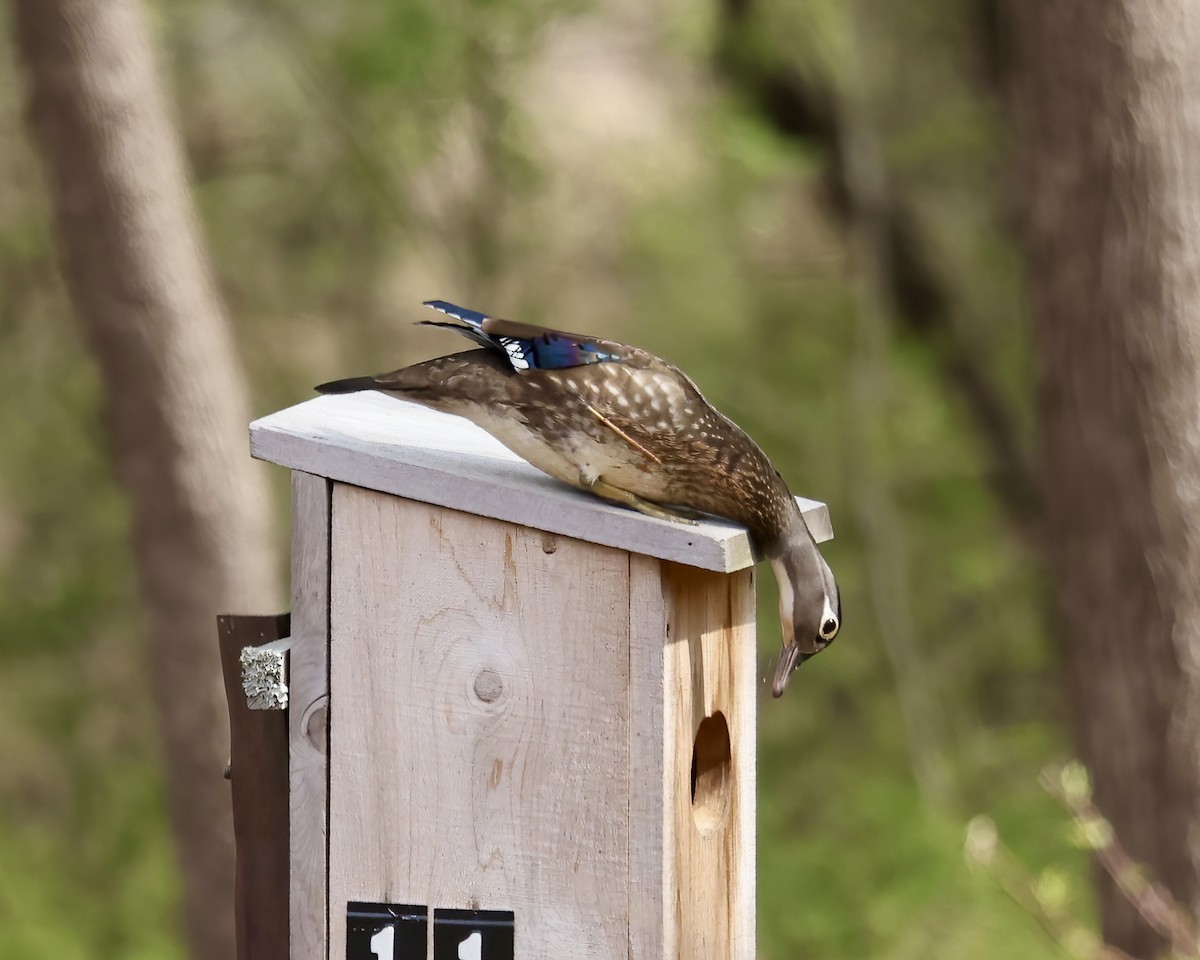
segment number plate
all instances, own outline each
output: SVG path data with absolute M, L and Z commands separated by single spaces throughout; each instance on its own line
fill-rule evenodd
M 495 911 L 448 909 L 434 909 L 434 960 L 514 960 L 514 914 L 509 911 Z
M 427 947 L 428 909 L 424 906 L 353 902 L 347 903 L 347 960 L 427 960 Z

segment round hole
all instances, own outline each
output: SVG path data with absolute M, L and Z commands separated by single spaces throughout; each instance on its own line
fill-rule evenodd
M 701 722 L 694 741 L 691 769 L 691 794 L 693 820 L 702 834 L 712 832 L 720 825 L 728 805 L 731 788 L 731 745 L 728 726 L 723 713 L 717 712 Z

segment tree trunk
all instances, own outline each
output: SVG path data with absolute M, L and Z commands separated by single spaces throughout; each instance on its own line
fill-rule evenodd
M 150 43 L 137 0 L 14 0 L 16 40 L 28 80 L 28 121 L 41 153 L 56 211 L 63 268 L 77 312 L 102 372 L 116 471 L 132 502 L 134 552 L 151 634 L 150 652 L 167 764 L 168 801 L 184 880 L 186 932 L 194 958 L 226 960 L 233 955 L 233 863 L 228 788 L 221 775 L 229 743 L 215 631 L 215 614 L 270 609 L 279 599 L 264 481 L 248 459 L 246 444 L 247 400 L 230 333 L 205 260 L 187 191 L 181 149 L 156 75 Z
M 1197 905 L 1200 846 L 1200 70 L 1200 9 L 1190 0 L 1012 0 L 1013 100 L 1036 342 L 1041 364 L 1039 385 L 1040 449 L 1048 540 L 1080 752 L 1094 775 L 1096 802 L 1129 852 L 1189 908 Z M 1137 957 L 1151 957 L 1161 944 L 1107 877 L 1098 876 L 1103 929 L 1107 942 Z

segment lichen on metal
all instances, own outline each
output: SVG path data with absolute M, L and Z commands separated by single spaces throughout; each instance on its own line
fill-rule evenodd
M 242 649 L 240 657 L 243 689 L 249 709 L 262 710 L 285 710 L 288 705 L 287 651 L 291 641 L 289 637 L 286 641 L 279 641 L 259 646 L 249 646 Z

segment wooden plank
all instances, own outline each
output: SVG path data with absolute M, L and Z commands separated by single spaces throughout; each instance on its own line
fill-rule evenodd
M 230 775 L 236 855 L 235 888 L 235 920 L 237 960 L 279 960 L 287 955 L 289 915 L 287 910 L 289 874 L 288 835 L 288 729 L 284 712 L 250 710 L 242 687 L 241 654 L 245 647 L 256 647 L 284 636 L 290 631 L 288 614 L 273 616 L 218 616 L 219 645 L 230 720 Z
M 330 483 L 324 478 L 294 471 L 292 478 L 292 643 L 290 654 L 289 727 L 290 771 L 291 960 L 325 960 L 327 953 L 328 910 L 327 891 L 327 766 L 329 614 L 329 557 Z
M 628 960 L 629 653 L 628 648 L 629 559 L 623 552 L 335 483 L 333 495 L 330 794 L 331 941 L 335 952 L 345 949 L 345 903 L 356 900 L 515 911 L 517 956 L 525 960 Z
M 668 611 L 664 591 L 662 562 L 655 558 L 630 553 L 630 667 L 629 776 L 630 780 L 629 897 L 629 960 L 658 960 L 673 956 L 675 924 L 666 925 L 668 897 L 665 882 L 665 822 L 673 814 L 667 803 L 664 722 L 665 661 Z
M 536 470 L 471 422 L 377 393 L 319 397 L 251 423 L 251 454 L 294 469 L 376 490 L 702 568 L 728 572 L 753 565 L 755 558 L 744 528 L 710 520 L 694 526 L 659 520 L 611 505 L 563 485 Z M 826 506 L 815 501 L 797 498 L 812 532 L 819 542 L 833 537 Z
M 753 571 L 722 575 L 674 564 L 664 564 L 670 641 L 666 650 L 665 725 L 668 757 L 665 878 L 668 930 L 665 957 L 681 960 L 752 960 L 755 956 L 756 652 Z M 723 718 L 729 736 L 725 745 L 709 734 L 722 723 L 708 718 Z

